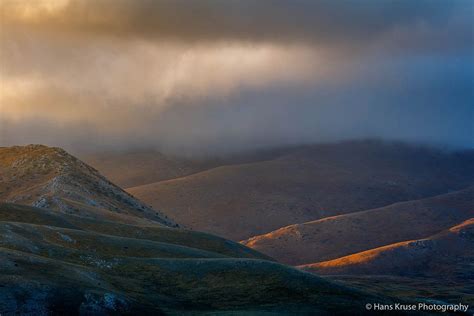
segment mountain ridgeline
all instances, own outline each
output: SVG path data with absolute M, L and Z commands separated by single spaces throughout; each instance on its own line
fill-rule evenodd
M 363 313 L 367 301 L 389 304 L 400 299 L 349 287 L 276 262 L 269 257 L 238 243 L 217 236 L 179 228 L 175 222 L 135 198 L 110 182 L 94 169 L 60 149 L 36 146 L 0 148 L 0 271 L 0 315 L 47 315 L 79 314 L 83 315 L 192 314 L 280 314 L 284 315 L 309 314 Z
M 291 225 L 304 223 L 333 216 L 379 208 L 398 202 L 418 200 L 463 189 L 474 184 L 474 151 L 446 151 L 433 148 L 400 143 L 391 143 L 376 141 L 355 141 L 339 143 L 305 146 L 278 151 L 261 159 L 243 163 L 224 165 L 179 178 L 128 188 L 128 192 L 156 208 L 166 210 L 167 215 L 186 227 L 219 235 L 236 241 L 243 240 Z M 115 159 L 112 155 L 110 160 L 113 165 Z
M 43 208 L 53 209 L 63 213 L 79 215 L 97 219 L 110 219 L 126 223 L 143 223 L 151 221 L 167 226 L 177 225 L 160 212 L 154 210 L 109 181 L 93 168 L 59 148 L 52 148 L 40 145 L 31 145 L 22 147 L 0 148 L 0 200 L 13 203 L 30 205 Z

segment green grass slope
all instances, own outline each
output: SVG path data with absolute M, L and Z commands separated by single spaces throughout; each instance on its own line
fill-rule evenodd
M 255 314 L 307 314 L 362 313 L 366 301 L 391 302 L 386 297 L 357 290 L 326 280 L 305 272 L 267 260 L 265 256 L 234 242 L 207 234 L 159 226 L 135 226 L 88 219 L 44 209 L 10 204 L 0 204 L 0 314 L 100 314 L 206 314 L 224 313 Z

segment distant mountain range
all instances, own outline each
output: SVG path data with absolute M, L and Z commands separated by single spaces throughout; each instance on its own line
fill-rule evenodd
M 474 183 L 474 151 L 452 152 L 405 144 L 374 141 L 363 141 L 300 147 L 281 151 L 254 162 L 225 165 L 174 179 L 128 188 L 128 192 L 156 208 L 166 210 L 167 215 L 186 227 L 216 234 L 234 240 L 243 240 L 290 225 L 303 223 L 338 215 L 378 208 L 402 201 L 417 200 L 462 189 Z

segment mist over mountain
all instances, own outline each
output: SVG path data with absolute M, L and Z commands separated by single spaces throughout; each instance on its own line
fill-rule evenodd
M 295 3 L 283 1 L 234 1 L 224 4 L 210 0 L 191 5 L 182 1 L 95 1 L 57 0 L 32 2 L 8 1 L 2 6 L 0 58 L 2 92 L 0 96 L 0 145 L 39 143 L 79 150 L 152 148 L 175 154 L 210 154 L 236 152 L 277 146 L 367 138 L 381 138 L 473 148 L 473 30 L 472 25 L 473 5 L 468 1 L 402 1 L 390 2 L 366 1 L 362 3 L 301 0 Z

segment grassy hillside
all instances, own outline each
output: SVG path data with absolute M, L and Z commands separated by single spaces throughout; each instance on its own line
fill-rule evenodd
M 242 164 L 223 166 L 184 177 L 128 189 L 130 193 L 158 209 L 164 209 L 170 217 L 189 228 L 214 233 L 235 240 L 245 239 L 296 223 L 302 223 L 327 217 L 381 207 L 397 202 L 413 200 L 432 196 L 463 188 L 474 183 L 474 161 L 472 152 L 453 153 L 434 149 L 394 143 L 368 141 L 309 146 L 295 149 L 269 160 Z
M 291 225 L 266 234 L 254 237 L 242 242 L 244 244 L 252 248 L 267 254 L 282 262 L 295 265 L 305 264 L 334 259 L 366 250 L 408 240 L 418 239 L 433 235 L 460 223 L 474 216 L 474 186 L 466 189 L 425 199 L 398 203 L 381 208 L 326 218 L 301 224 Z
M 123 151 L 117 150 L 113 150 L 83 153 L 78 153 L 78 157 L 98 170 L 105 176 L 113 182 L 123 188 L 128 188 L 177 178 L 189 175 L 221 166 L 253 162 L 277 158 L 296 149 L 293 148 L 282 148 L 280 149 L 271 149 L 240 153 L 231 155 L 197 156 L 182 156 L 165 154 L 156 150 L 150 149 L 140 149 Z
M 10 204 L 0 204 L 0 293 L 0 313 L 36 314 L 49 313 L 61 315 L 65 313 L 126 314 L 193 314 L 237 312 L 241 314 L 257 314 L 277 312 L 284 315 L 344 312 L 362 312 L 366 301 L 391 302 L 387 297 L 356 290 L 274 262 L 263 260 L 264 256 L 240 245 L 211 235 L 163 227 L 143 227 L 86 219 L 49 210 Z
M 319 274 L 388 275 L 434 277 L 447 278 L 461 280 L 465 282 L 474 282 L 472 263 L 474 258 L 474 219 L 472 218 L 462 223 L 435 235 L 426 238 L 401 242 L 353 254 L 332 260 L 300 266 L 304 270 Z
M 138 150 L 125 152 L 117 151 L 109 151 L 94 153 L 85 153 L 79 155 L 83 160 L 98 170 L 110 180 L 123 188 L 125 188 L 152 183 L 159 181 L 171 179 L 195 173 L 201 171 L 216 167 L 216 162 L 205 160 L 195 160 L 165 155 L 155 150 Z
M 169 226 L 177 225 L 165 215 L 158 211 L 154 210 L 109 181 L 96 170 L 59 148 L 55 148 L 39 145 L 30 145 L 5 148 L 0 148 L 0 202 L 9 202 L 53 209 L 65 213 L 78 215 L 95 219 L 111 220 L 116 222 L 140 224 L 152 221 Z
M 0 314 L 60 315 L 79 314 L 227 315 L 231 314 L 262 315 L 305 315 L 364 314 L 367 302 L 392 303 L 407 299 L 424 300 L 408 291 L 381 292 L 376 289 L 354 278 L 342 283 L 275 262 L 272 258 L 236 242 L 209 234 L 178 228 L 175 223 L 110 182 L 96 170 L 60 149 L 34 145 L 23 147 L 0 148 L 0 201 L 14 202 L 0 204 Z M 169 189 L 148 193 L 173 205 L 167 210 L 192 228 L 205 226 L 207 231 L 219 230 L 235 237 L 267 229 L 290 221 L 356 211 L 368 205 L 384 204 L 388 201 L 427 195 L 464 185 L 472 180 L 470 153 L 447 153 L 402 145 L 365 142 L 333 145 L 299 148 L 250 163 L 224 166 L 181 178 L 157 183 Z M 345 245 L 375 248 L 378 242 L 388 244 L 390 240 L 441 229 L 449 223 L 456 223 L 472 214 L 473 187 L 429 199 L 395 204 L 389 207 L 327 218 L 307 224 L 323 223 L 328 237 L 334 238 L 334 248 L 327 247 L 327 240 L 321 240 L 318 249 L 328 251 L 313 252 L 295 247 L 304 256 L 348 251 Z M 290 238 L 278 244 L 285 253 L 294 241 Z M 416 223 L 420 229 L 414 230 L 415 225 L 400 226 L 405 219 Z M 309 236 L 298 234 L 298 242 Z M 354 154 L 351 160 L 347 158 L 348 151 Z M 352 235 L 340 234 L 343 228 Z

